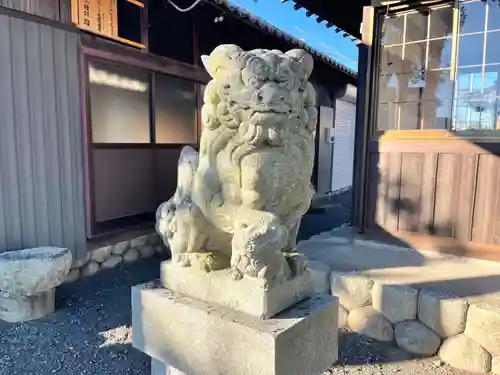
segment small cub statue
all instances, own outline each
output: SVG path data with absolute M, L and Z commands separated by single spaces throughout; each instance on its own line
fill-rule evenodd
M 178 165 L 178 181 L 175 196 L 158 207 L 156 229 L 171 250 L 173 261 L 184 267 L 197 267 L 206 272 L 228 268 L 235 280 L 245 277 L 259 278 L 267 286 L 301 275 L 307 268 L 307 258 L 295 252 L 297 234 L 302 217 L 308 209 L 314 192 L 310 183 L 314 159 L 314 139 L 317 120 L 316 95 L 314 88 L 308 81 L 313 69 L 313 58 L 304 51 L 296 49 L 283 53 L 277 50 L 258 49 L 246 52 L 234 45 L 220 45 L 208 56 L 202 56 L 203 63 L 212 79 L 206 86 L 202 111 L 202 130 L 199 153 L 187 146 L 182 150 Z

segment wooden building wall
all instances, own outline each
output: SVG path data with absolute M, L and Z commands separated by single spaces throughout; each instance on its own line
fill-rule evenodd
M 378 143 L 370 142 L 367 184 L 375 188 L 369 190 L 367 204 L 367 230 L 383 231 L 420 247 L 436 251 L 470 256 L 499 261 L 500 255 L 495 245 L 500 245 L 500 163 L 498 156 L 500 149 L 500 143 L 478 143 L 469 140 L 451 139 L 428 139 L 386 140 L 382 138 Z
M 0 116 L 0 251 L 46 245 L 70 247 L 78 257 L 86 252 L 84 208 L 82 148 L 82 131 L 79 72 L 79 37 L 76 33 L 25 20 L 0 13 Z
M 48 19 L 68 24 L 71 22 L 71 0 L 0 0 L 0 7 L 11 9 L 27 13 Z

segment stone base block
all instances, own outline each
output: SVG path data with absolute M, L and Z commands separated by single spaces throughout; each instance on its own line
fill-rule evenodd
M 194 299 L 203 301 L 265 319 L 269 318 L 286 309 L 298 302 L 306 298 L 313 293 L 312 285 L 309 272 L 266 289 L 260 279 L 246 277 L 238 281 L 233 280 L 228 270 L 222 270 L 211 272 L 202 272 L 196 268 L 182 267 L 170 261 L 164 261 L 161 265 L 161 282 L 163 287 Z
M 163 288 L 156 282 L 132 287 L 132 312 L 133 346 L 147 354 L 189 375 L 319 375 L 338 360 L 338 335 L 337 328 L 338 302 L 336 298 L 325 295 L 316 295 L 301 302 L 271 319 L 264 320 L 184 296 Z
M 32 296 L 13 296 L 4 292 L 0 292 L 0 319 L 12 323 L 21 322 L 38 319 L 55 311 L 55 289 Z

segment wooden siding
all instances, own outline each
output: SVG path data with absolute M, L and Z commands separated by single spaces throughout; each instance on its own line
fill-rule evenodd
M 71 0 L 0 0 L 0 7 L 11 9 L 49 19 L 55 21 L 59 21 L 67 24 L 71 24 Z
M 83 183 L 82 136 L 79 73 L 79 39 L 78 34 L 0 14 L 0 85 L 0 251 L 46 245 L 70 247 L 76 256 L 82 256 L 86 250 Z
M 367 229 L 373 229 L 394 235 L 409 234 L 453 240 L 456 245 L 493 246 L 500 245 L 500 147 L 500 143 L 476 143 L 465 140 L 457 140 L 405 139 L 407 140 L 372 141 L 369 150 L 368 184 L 372 187 L 368 193 L 367 218 Z M 495 258 L 500 259 L 500 247 L 498 247 Z

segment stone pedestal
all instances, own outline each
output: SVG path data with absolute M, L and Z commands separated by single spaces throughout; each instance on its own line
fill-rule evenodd
M 0 292 L 0 319 L 10 323 L 21 322 L 38 319 L 55 311 L 55 289 L 51 289 L 32 296 L 15 296 L 5 292 Z
M 151 358 L 151 375 L 186 375 L 186 374 L 174 368 L 168 364 L 162 362 L 153 358 Z
M 182 267 L 170 261 L 166 261 L 161 263 L 161 282 L 163 287 L 172 291 L 189 297 L 248 314 L 263 319 L 267 319 L 311 295 L 313 290 L 309 272 L 277 285 L 265 288 L 261 279 L 247 277 L 235 282 L 227 269 L 211 272 L 200 272 L 197 268 L 187 267 Z
M 338 335 L 337 331 L 338 305 L 336 298 L 325 295 L 315 295 L 302 301 L 271 319 L 264 320 L 257 317 L 191 298 L 162 288 L 159 282 L 140 285 L 132 288 L 133 346 L 164 364 L 167 363 L 188 375 L 317 375 L 322 373 L 338 360 Z

